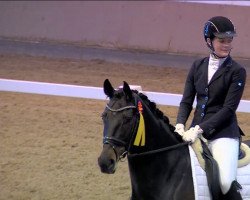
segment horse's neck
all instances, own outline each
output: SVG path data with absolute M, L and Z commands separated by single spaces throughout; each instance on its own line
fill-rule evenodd
M 173 132 L 171 132 L 170 127 L 170 126 L 160 119 L 156 119 L 152 120 L 151 118 L 150 122 L 145 122 L 146 130 L 146 136 L 148 143 L 152 148 L 158 148 L 175 145 L 175 144 L 179 143 Z
M 134 141 L 131 141 L 131 144 L 129 148 L 130 153 L 140 153 L 158 149 L 165 147 L 171 146 L 176 144 L 179 143 L 178 139 L 177 139 L 175 134 L 171 131 L 171 125 L 164 122 L 163 115 L 162 118 L 153 112 L 157 112 L 157 109 L 156 111 L 152 111 L 152 109 L 148 106 L 150 105 L 146 103 L 141 100 L 140 102 L 143 102 L 143 109 L 138 111 L 142 114 L 142 116 L 140 115 L 139 127 L 143 124 L 144 124 L 145 128 L 143 128 L 144 132 L 143 133 L 143 140 L 145 137 L 145 145 L 137 145 L 133 145 Z M 141 133 L 140 128 L 139 128 L 138 129 L 134 136 L 134 140 L 136 141 L 137 136 Z M 143 116 L 143 121 L 141 118 Z M 137 144 L 138 144 L 138 140 L 137 139 Z
M 193 200 L 194 199 L 192 179 L 192 175 L 189 154 L 187 146 L 183 146 L 170 151 L 164 151 L 159 153 L 146 155 L 147 156 L 128 156 L 129 166 L 130 173 L 133 193 L 132 195 L 133 199 L 168 200 L 170 199 L 175 200 L 183 200 L 181 199 Z

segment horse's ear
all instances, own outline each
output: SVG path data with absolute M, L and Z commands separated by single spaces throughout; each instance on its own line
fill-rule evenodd
M 130 101 L 132 98 L 132 92 L 127 82 L 124 81 L 123 90 L 126 95 Z
M 104 93 L 110 98 L 112 98 L 114 94 L 114 89 L 109 80 L 107 78 L 104 82 L 103 86 L 104 90 Z

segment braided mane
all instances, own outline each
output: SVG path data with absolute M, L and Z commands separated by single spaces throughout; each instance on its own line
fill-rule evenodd
M 170 125 L 170 121 L 168 117 L 164 115 L 164 114 L 161 110 L 160 111 L 158 107 L 157 109 L 157 106 L 155 102 L 150 101 L 146 95 L 135 90 L 133 90 L 133 92 L 137 93 L 142 100 L 147 104 L 150 109 L 152 113 L 154 113 L 157 118 L 158 116 L 158 118 L 163 120 L 169 127 L 172 132 L 176 129 L 175 128 L 171 123 Z
M 162 111 L 157 108 L 157 106 L 155 102 L 150 101 L 146 95 L 137 91 L 138 90 L 132 90 L 132 92 L 136 94 L 142 99 L 145 104 L 147 104 L 151 112 L 159 119 L 163 120 L 163 122 L 167 124 L 172 132 L 174 132 L 175 128 L 171 123 L 170 125 L 170 121 L 168 117 L 164 115 Z M 116 90 L 115 94 L 114 92 L 114 97 L 119 99 L 120 98 L 125 95 L 122 89 L 119 90 Z

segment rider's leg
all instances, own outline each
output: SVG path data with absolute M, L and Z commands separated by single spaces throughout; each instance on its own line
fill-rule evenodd
M 237 172 L 238 159 L 239 147 L 239 139 L 229 138 L 221 138 L 211 141 L 209 141 L 209 148 L 214 158 L 217 162 L 218 163 L 219 173 L 220 177 L 219 177 L 221 189 L 223 194 L 226 194 L 229 190 L 231 186 L 232 182 L 236 180 Z

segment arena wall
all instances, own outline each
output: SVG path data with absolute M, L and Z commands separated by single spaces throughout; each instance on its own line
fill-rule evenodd
M 202 31 L 205 21 L 213 16 L 220 15 L 228 17 L 233 21 L 237 29 L 238 36 L 234 42 L 234 48 L 232 53 L 235 57 L 246 58 L 250 58 L 250 54 L 248 53 L 249 43 L 250 11 L 250 6 L 226 5 L 183 2 L 155 1 L 0 1 L 0 37 L 23 40 L 44 40 L 79 44 L 118 49 L 133 49 L 147 51 L 161 51 L 170 53 L 193 54 L 207 54 L 208 50 L 204 42 Z
M 103 100 L 107 100 L 106 96 L 103 92 L 103 88 L 99 87 L 94 87 L 74 85 L 62 84 L 51 83 L 41 82 L 28 81 L 18 80 L 4 79 L 0 79 L 0 91 L 16 92 L 36 94 L 63 96 L 79 98 L 83 98 Z M 146 91 L 142 91 L 148 96 L 148 98 L 152 100 L 159 105 L 178 106 L 181 100 L 182 96 L 181 94 L 163 93 Z M 241 100 L 237 111 L 240 112 L 250 113 L 250 101 L 246 100 Z M 135 86 L 129 86 L 133 87 L 138 90 L 139 87 L 142 92 L 141 86 Z M 196 106 L 196 102 L 194 102 L 194 107 Z

